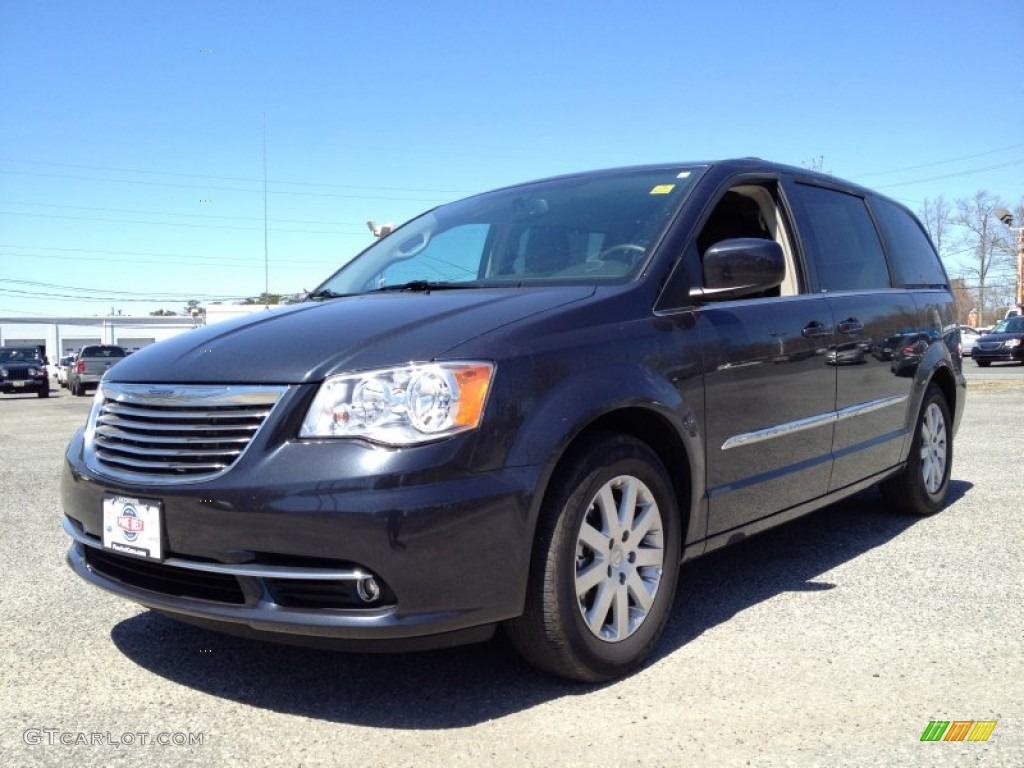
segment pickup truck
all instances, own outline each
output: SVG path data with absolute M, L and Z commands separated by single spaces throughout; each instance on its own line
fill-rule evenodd
M 107 370 L 115 364 L 126 357 L 126 352 L 122 347 L 114 345 L 92 345 L 84 347 L 76 357 L 68 372 L 68 386 L 72 394 L 78 396 L 84 396 L 90 389 L 94 390 Z

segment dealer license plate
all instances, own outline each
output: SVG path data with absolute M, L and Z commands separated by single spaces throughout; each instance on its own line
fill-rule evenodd
M 103 533 L 102 542 L 104 547 L 118 553 L 157 560 L 162 559 L 161 512 L 160 503 L 155 500 L 147 500 L 108 494 L 103 499 Z

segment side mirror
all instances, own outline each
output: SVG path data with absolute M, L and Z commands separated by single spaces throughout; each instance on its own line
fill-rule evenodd
M 755 238 L 735 238 L 716 243 L 705 252 L 703 260 L 704 288 L 702 292 L 705 299 L 728 299 L 739 298 L 778 287 L 785 278 L 785 259 L 781 245 L 777 241 Z

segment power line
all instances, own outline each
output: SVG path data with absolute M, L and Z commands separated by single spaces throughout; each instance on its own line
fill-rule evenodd
M 133 173 L 190 178 L 210 179 L 251 183 L 259 183 L 263 180 L 251 177 L 241 177 L 185 173 L 180 172 L 98 166 L 49 162 L 6 157 L 0 157 L 0 161 L 14 162 L 55 167 L 83 169 L 122 173 Z M 465 195 L 472 194 L 474 190 L 441 189 L 433 188 L 399 187 L 368 185 L 352 185 L 317 182 L 282 180 L 269 179 L 270 183 L 274 184 L 360 190 L 377 190 L 391 192 L 418 192 L 451 195 Z
M 0 200 L 0 205 L 19 205 L 48 208 L 134 214 L 135 215 L 152 215 L 248 221 L 263 221 L 262 217 L 240 216 L 229 216 L 223 215 L 160 211 L 137 209 L 127 209 L 103 207 L 29 202 Z M 333 226 L 349 226 L 358 227 L 361 232 L 366 225 L 362 222 L 354 222 L 311 220 L 270 219 L 271 222 L 280 223 L 305 224 L 319 224 Z
M 143 297 L 135 298 L 108 295 L 104 296 L 83 296 L 83 295 L 25 291 L 14 289 L 0 288 L 0 296 L 8 296 L 12 298 L 22 298 L 69 299 L 77 301 L 93 301 L 123 303 L 168 303 L 172 302 L 185 303 L 192 297 L 184 294 L 176 297 L 154 298 L 147 298 Z M 243 296 L 219 296 L 212 300 L 225 301 L 231 301 L 247 298 Z
M 101 217 L 75 216 L 7 211 L 0 211 L 0 215 L 52 219 L 128 224 L 135 224 L 151 226 L 163 226 L 244 231 L 262 231 L 263 227 L 255 227 L 237 226 L 222 224 L 202 224 L 183 222 L 174 222 Z M 288 228 L 273 228 L 274 232 L 287 233 L 328 235 L 353 235 L 362 233 L 356 230 L 347 231 L 339 230 L 315 230 Z
M 103 249 L 92 249 L 57 247 L 34 246 L 22 245 L 0 244 L 0 248 L 34 248 L 38 250 L 47 250 L 64 252 L 83 253 L 94 253 L 124 255 L 135 255 L 159 257 L 172 259 L 179 258 L 204 258 L 204 257 L 193 254 L 146 252 L 132 251 L 119 251 Z
M 1024 158 L 1004 163 L 936 176 L 878 186 L 877 189 L 889 189 L 897 187 L 929 182 L 970 175 L 983 172 L 1011 167 L 1022 164 L 1024 164 Z
M 932 167 L 954 163 L 1008 151 L 1024 147 L 1024 143 L 1019 143 L 1010 146 L 969 155 L 899 168 L 862 174 L 857 175 L 860 178 L 867 178 L 922 169 Z
M 53 174 L 24 171 L 0 170 L 0 174 L 9 174 L 110 183 L 193 189 L 238 192 L 258 194 L 261 190 L 256 189 L 207 185 L 185 184 L 138 180 L 112 179 L 64 174 Z M 340 194 L 334 193 L 273 190 L 269 194 L 314 197 L 321 197 L 341 199 L 353 199 L 398 202 L 417 202 L 435 205 L 447 201 L 451 198 L 396 197 L 385 195 Z
M 66 285 L 8 278 L 0 278 L 0 283 L 4 283 L 50 289 L 80 291 L 95 293 L 102 293 L 111 295 L 140 296 L 139 291 L 121 291 L 109 289 Z M 155 299 L 165 300 L 179 296 L 181 292 L 153 292 L 145 295 Z M 212 300 L 221 298 L 217 295 L 201 294 L 190 294 L 191 298 Z

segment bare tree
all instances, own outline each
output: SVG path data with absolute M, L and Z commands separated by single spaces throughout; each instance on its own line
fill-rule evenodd
M 995 216 L 995 209 L 1002 206 L 998 197 L 982 190 L 970 198 L 957 199 L 951 222 L 960 229 L 960 243 L 971 255 L 972 262 L 963 267 L 963 271 L 975 284 L 978 300 L 978 325 L 984 325 L 986 313 L 993 297 L 986 294 L 991 273 L 1013 265 L 1012 259 L 1003 246 L 1005 239 L 1005 228 Z
M 941 258 L 946 261 L 952 249 L 952 244 L 950 236 L 953 225 L 951 207 L 943 195 L 933 200 L 926 198 L 923 203 L 918 215 L 929 234 Z

